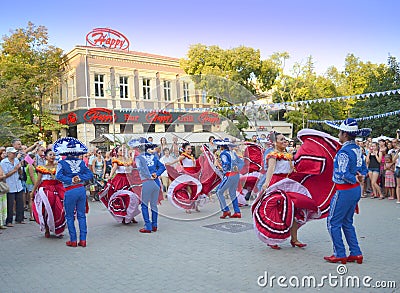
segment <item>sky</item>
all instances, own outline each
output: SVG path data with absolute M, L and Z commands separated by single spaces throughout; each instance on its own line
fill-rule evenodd
M 312 56 L 317 74 L 322 74 L 331 66 L 336 66 L 339 70 L 343 70 L 346 55 L 352 53 L 362 61 L 376 63 L 386 63 L 389 54 L 400 59 L 400 22 L 397 15 L 400 10 L 400 0 L 302 0 L 279 1 L 261 0 L 212 0 L 195 1 L 185 0 L 168 1 L 156 0 L 149 1 L 141 0 L 97 1 L 73 0 L 43 1 L 19 0 L 18 2 L 1 1 L 0 36 L 10 35 L 12 30 L 26 27 L 29 20 L 38 26 L 43 25 L 48 29 L 49 43 L 61 48 L 66 52 L 71 51 L 75 45 L 86 45 L 85 37 L 93 28 L 106 27 L 119 31 L 129 39 L 131 50 L 181 58 L 185 57 L 190 45 L 201 43 L 209 46 L 216 45 L 224 49 L 234 48 L 243 45 L 260 50 L 262 58 L 265 59 L 275 52 L 289 52 L 290 58 L 284 70 L 289 70 L 295 62 L 304 64 L 308 56 Z

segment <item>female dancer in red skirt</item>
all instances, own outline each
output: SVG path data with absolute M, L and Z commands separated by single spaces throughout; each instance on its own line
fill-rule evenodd
M 54 178 L 55 176 L 57 164 L 55 162 L 55 153 L 49 149 L 45 152 L 45 157 L 47 161 L 46 165 L 36 167 L 38 178 L 34 185 L 31 195 L 32 199 L 34 195 L 32 210 L 35 220 L 40 226 L 41 231 L 45 231 L 45 237 L 50 238 L 50 232 L 54 233 L 56 236 L 61 237 L 66 225 L 65 215 L 63 203 L 65 190 L 62 183 Z
M 269 187 L 275 183 L 287 178 L 290 173 L 294 171 L 293 162 L 293 155 L 285 151 L 288 144 L 288 142 L 283 134 L 278 133 L 274 133 L 270 136 L 275 145 L 275 149 L 268 154 L 266 158 L 268 163 L 268 167 L 266 175 L 266 180 L 261 189 L 265 190 Z M 299 242 L 297 236 L 298 224 L 294 218 L 293 223 L 290 230 L 291 238 L 290 242 L 292 246 L 302 247 L 306 247 L 306 244 Z M 276 249 L 281 249 L 277 244 L 268 244 L 271 248 Z M 255 201 L 256 202 L 260 199 L 263 192 L 260 192 L 258 196 Z
M 140 201 L 138 197 L 137 190 L 133 187 L 131 188 L 132 183 L 135 181 L 132 177 L 133 167 L 133 160 L 128 154 L 128 149 L 124 145 L 116 149 L 117 157 L 112 159 L 112 168 L 109 180 L 103 190 L 99 193 L 99 197 L 102 202 L 107 208 L 115 219 L 119 222 L 125 224 L 136 223 L 138 222 L 133 218 L 140 213 L 138 208 Z

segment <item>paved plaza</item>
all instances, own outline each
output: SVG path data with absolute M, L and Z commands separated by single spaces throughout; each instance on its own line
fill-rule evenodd
M 202 208 L 200 213 L 187 214 L 174 208 L 165 200 L 160 207 L 159 232 L 144 235 L 137 231 L 144 225 L 140 214 L 136 217 L 140 224 L 121 225 L 117 223 L 100 202 L 90 202 L 90 211 L 88 215 L 88 248 L 72 248 L 65 246 L 66 236 L 62 240 L 54 237 L 46 239 L 36 223 L 32 222 L 6 229 L 0 236 L 0 292 L 189 292 L 264 292 L 268 291 L 327 292 L 400 292 L 400 232 L 400 205 L 388 200 L 367 199 L 360 200 L 360 214 L 355 216 L 355 223 L 365 260 L 362 265 L 352 263 L 342 266 L 325 262 L 323 256 L 332 254 L 331 242 L 326 229 L 326 220 L 310 222 L 299 230 L 299 239 L 309 245 L 305 249 L 293 248 L 286 242 L 279 251 L 270 249 L 257 239 L 253 230 L 249 206 L 242 209 L 243 219 L 219 219 L 218 202 L 214 200 Z M 363 277 L 370 288 L 357 289 L 346 286 L 344 281 L 347 276 L 359 277 L 362 288 Z M 377 281 L 386 286 L 393 286 L 385 281 L 396 281 L 397 288 L 373 288 Z M 317 288 L 310 288 L 307 277 L 315 277 Z M 301 288 L 295 288 L 297 279 Z M 333 275 L 330 286 L 328 276 Z

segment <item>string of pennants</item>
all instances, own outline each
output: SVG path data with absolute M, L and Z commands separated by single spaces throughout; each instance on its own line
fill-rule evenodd
M 370 116 L 358 118 L 353 118 L 357 121 L 362 121 L 378 119 L 386 117 L 400 114 L 400 110 L 396 110 L 396 111 L 389 112 L 381 114 L 378 114 Z M 307 120 L 307 122 L 314 123 L 325 123 L 326 120 Z M 330 121 L 336 123 L 340 123 L 344 120 L 333 120 L 335 121 Z
M 226 110 L 244 111 L 253 110 L 259 110 L 260 106 L 264 110 L 286 109 L 288 105 L 289 106 L 294 106 L 307 105 L 315 103 L 324 103 L 336 101 L 340 101 L 350 99 L 361 99 L 366 98 L 400 94 L 400 88 L 395 90 L 391 90 L 379 92 L 361 94 L 357 95 L 336 97 L 330 98 L 323 98 L 311 100 L 298 101 L 292 102 L 275 103 L 269 104 L 263 104 L 259 105 L 257 104 L 242 106 L 237 105 L 233 106 L 222 107 L 200 108 L 192 108 L 170 109 L 166 108 L 162 109 L 138 109 L 122 108 L 120 112 L 162 112 L 166 111 L 171 112 L 212 112 Z M 309 122 L 322 123 L 313 120 L 309 120 Z M 387 113 L 383 114 L 380 115 L 389 114 Z

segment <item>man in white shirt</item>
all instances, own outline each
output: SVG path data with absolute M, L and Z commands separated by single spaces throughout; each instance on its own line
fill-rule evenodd
M 20 178 L 19 173 L 21 166 L 20 161 L 16 158 L 18 150 L 13 147 L 7 147 L 6 150 L 7 157 L 1 161 L 1 167 L 6 177 L 6 182 L 10 190 L 7 194 L 7 210 L 6 227 L 12 227 L 13 218 L 14 200 L 16 203 L 16 216 L 15 221 L 19 224 L 25 224 L 23 221 L 24 215 L 23 188 Z

